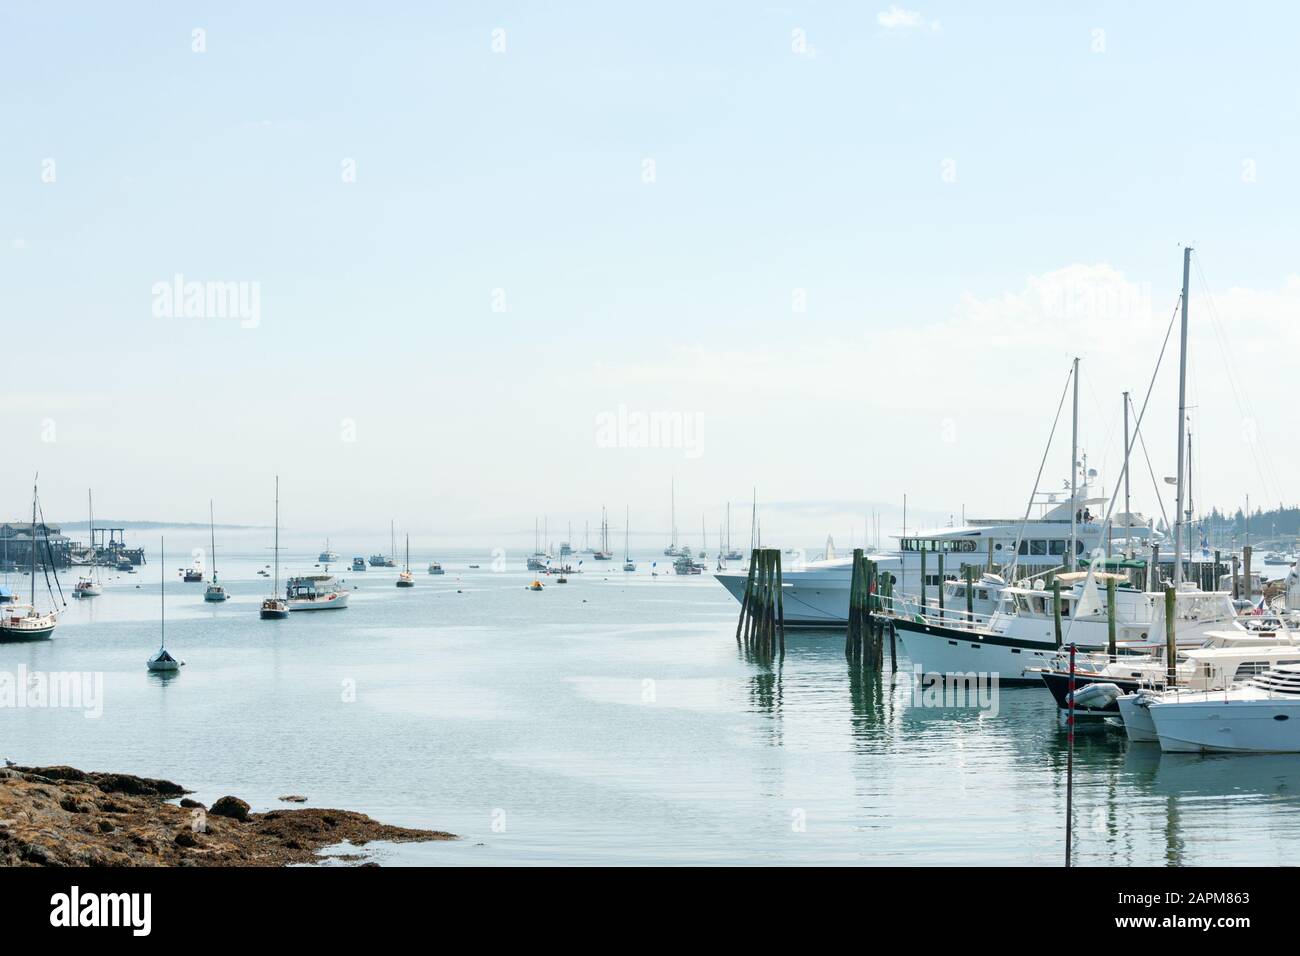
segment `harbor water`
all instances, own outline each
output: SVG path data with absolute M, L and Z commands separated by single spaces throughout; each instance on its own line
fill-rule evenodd
M 1045 690 L 1001 688 L 995 711 L 924 706 L 900 646 L 898 679 L 861 674 L 845 661 L 843 632 L 789 633 L 784 660 L 771 665 L 746 658 L 734 642 L 738 606 L 710 576 L 674 577 L 670 559 L 640 554 L 635 574 L 582 554 L 583 572 L 530 592 L 522 553 L 495 558 L 488 548 L 438 553 L 446 574 L 429 576 L 427 549 L 412 550 L 413 590 L 394 587 L 398 569 L 348 570 L 354 549 L 333 567 L 350 592 L 349 608 L 261 622 L 256 610 L 272 584 L 256 572 L 271 560 L 261 533 L 238 532 L 221 543 L 220 576 L 232 600 L 205 605 L 202 584 L 181 584 L 175 557 L 167 560 L 167 647 L 187 665 L 172 679 L 146 673 L 145 659 L 159 647 L 157 554 L 134 575 L 104 569 L 105 595 L 68 604 L 51 641 L 0 645 L 0 671 L 102 673 L 102 715 L 71 708 L 0 709 L 0 755 L 24 764 L 59 764 L 167 778 L 192 789 L 205 805 L 229 792 L 261 811 L 284 807 L 278 796 L 302 793 L 310 804 L 362 811 L 386 823 L 454 831 L 457 842 L 368 847 L 367 856 L 385 865 L 610 864 L 1061 864 L 1064 850 L 1066 738 Z M 1166 756 L 1099 727 L 1079 731 L 1075 756 L 1075 860 L 1078 865 L 1283 864 L 1300 851 L 1300 756 Z M 288 538 L 281 574 L 312 570 L 320 542 Z M 205 531 L 168 533 L 169 556 L 207 545 Z M 15 574 L 7 584 L 26 591 L 30 580 Z

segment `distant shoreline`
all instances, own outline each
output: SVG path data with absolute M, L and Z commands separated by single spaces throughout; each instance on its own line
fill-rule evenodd
M 204 530 L 209 530 L 209 524 L 205 522 L 128 521 L 104 519 L 95 519 L 94 526 L 98 529 L 106 529 L 141 530 L 170 528 Z M 90 523 L 85 520 L 62 522 L 50 520 L 49 525 L 63 529 L 86 529 Z M 225 530 L 273 530 L 273 526 L 255 526 L 235 524 L 218 524 L 215 528 Z

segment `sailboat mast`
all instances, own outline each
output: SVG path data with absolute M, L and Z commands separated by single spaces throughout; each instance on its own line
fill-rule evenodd
M 670 545 L 675 551 L 677 548 L 677 532 L 675 520 L 675 478 L 670 481 L 670 510 L 671 532 L 671 540 Z
M 1124 442 L 1125 451 L 1124 466 L 1124 488 L 1126 539 L 1125 553 L 1126 557 L 1133 558 L 1133 550 L 1131 544 L 1132 526 L 1131 515 L 1129 475 L 1129 460 L 1130 448 L 1128 412 L 1129 408 L 1129 394 L 1126 390 L 1123 394 Z
M 275 483 L 276 490 L 275 495 L 275 524 L 274 547 L 274 567 L 273 590 L 273 597 L 278 594 L 278 533 L 279 529 L 278 512 L 278 474 Z
M 1192 247 L 1184 247 L 1184 254 L 1181 305 L 1179 400 L 1177 441 L 1178 454 L 1176 488 L 1174 563 L 1174 584 L 1176 588 L 1182 581 L 1182 533 L 1185 453 L 1184 438 L 1186 415 L 1186 382 L 1190 263 Z
M 160 536 L 160 543 L 160 646 L 165 649 L 165 581 L 166 577 L 165 568 L 165 536 Z
M 31 576 L 31 602 L 33 611 L 35 607 L 36 569 L 36 535 L 37 513 L 37 486 L 34 482 L 33 493 L 33 501 L 30 554 Z
M 217 571 L 217 564 L 215 554 L 215 536 L 213 500 L 210 498 L 210 550 L 212 561 L 212 579 L 215 583 Z
M 1068 566 L 1071 571 L 1076 570 L 1077 532 L 1077 523 L 1080 511 L 1077 499 L 1077 470 L 1078 442 L 1079 360 L 1076 356 L 1073 363 L 1073 404 L 1072 443 L 1070 473 L 1071 503 L 1071 531 Z

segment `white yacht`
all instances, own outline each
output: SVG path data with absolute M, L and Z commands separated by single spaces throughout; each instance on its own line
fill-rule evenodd
M 324 549 L 318 555 L 318 562 L 323 564 L 330 563 L 336 563 L 339 559 L 339 554 L 331 549 L 329 544 L 329 540 L 327 537 Z
M 337 580 L 332 573 L 315 573 L 290 577 L 287 582 L 285 596 L 289 611 L 311 611 L 346 608 L 349 593 L 339 589 Z
M 882 572 L 891 573 L 895 592 L 919 593 L 922 585 L 922 555 L 924 551 L 924 586 L 929 589 L 939 589 L 944 578 L 957 581 L 964 610 L 963 565 L 978 566 L 982 573 L 1014 563 L 1020 576 L 1030 577 L 1069 565 L 1068 553 L 1073 524 L 1076 556 L 1094 553 L 1099 548 L 1109 555 L 1127 547 L 1141 553 L 1164 538 L 1140 513 L 1121 514 L 1112 519 L 1113 532 L 1107 534 L 1103 520 L 1107 499 L 1090 496 L 1086 483 L 1075 498 L 1054 493 L 1036 495 L 1040 516 L 1027 519 L 972 519 L 956 526 L 917 531 L 899 537 L 899 550 L 866 554 Z M 852 557 L 818 559 L 782 570 L 786 626 L 825 627 L 847 625 L 852 568 Z M 742 570 L 716 572 L 715 577 L 738 602 L 742 601 L 748 573 Z M 988 581 L 979 586 L 985 601 L 996 602 L 996 595 Z M 943 579 L 940 578 L 939 555 L 944 557 Z
M 1223 752 L 1236 753 L 1300 753 L 1300 664 L 1280 664 L 1231 689 L 1200 692 L 1172 692 L 1150 699 L 1147 708 L 1162 751 L 1181 753 Z
M 997 673 L 1002 683 L 1042 684 L 1041 670 L 1050 668 L 1057 656 L 1053 592 L 1042 586 L 1003 586 L 998 607 L 990 617 L 965 620 L 965 612 L 950 608 L 941 613 L 931 604 L 922 609 L 904 599 L 895 599 L 894 626 L 912 663 L 931 673 Z M 1098 580 L 1105 575 L 1079 571 L 1056 576 L 1062 587 L 1062 639 L 1085 651 L 1104 651 L 1108 643 L 1108 624 L 1105 594 L 1099 593 Z M 1164 639 L 1164 594 L 1136 590 L 1126 581 L 1116 588 L 1116 644 L 1129 648 Z M 1183 590 L 1176 593 L 1177 634 L 1179 642 L 1189 647 L 1202 646 L 1208 632 L 1231 624 L 1236 618 L 1229 593 Z
M 99 576 L 97 563 L 95 559 L 93 515 L 93 500 L 88 490 L 88 511 L 89 515 L 88 528 L 88 536 L 90 540 L 90 544 L 81 561 L 76 563 L 96 565 L 95 571 L 91 573 L 80 575 L 72 592 L 75 598 L 85 598 L 103 595 L 103 586 Z

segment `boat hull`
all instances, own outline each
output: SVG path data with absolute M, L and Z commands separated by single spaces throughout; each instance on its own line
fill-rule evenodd
M 49 639 L 56 625 L 50 624 L 37 627 L 20 628 L 16 627 L 0 626 L 0 643 L 16 643 Z
M 1053 643 L 1031 641 L 990 635 L 968 629 L 927 624 L 904 618 L 894 618 L 894 622 L 898 637 L 912 663 L 926 673 L 974 673 L 997 674 L 1000 684 L 1034 686 L 1043 684 L 1039 669 L 1049 668 L 1058 651 Z
M 1116 700 L 1127 738 L 1133 743 L 1159 743 L 1159 738 L 1148 707 L 1138 704 L 1138 695 L 1130 693 Z
M 1227 701 L 1220 699 L 1200 702 L 1162 703 L 1154 702 L 1148 707 L 1162 751 L 1176 753 L 1300 753 L 1300 712 L 1292 702 L 1273 700 Z
M 1059 709 L 1064 713 L 1070 710 L 1068 700 L 1070 677 L 1069 672 L 1053 671 L 1045 671 L 1038 674 L 1052 695 Z M 1098 683 L 1114 684 L 1124 695 L 1133 694 L 1139 687 L 1138 681 L 1076 671 L 1074 678 L 1076 691 L 1091 684 Z M 1104 706 L 1094 707 L 1075 704 L 1074 711 L 1076 715 L 1117 717 L 1122 714 L 1115 700 L 1111 698 Z
M 337 592 L 332 594 L 313 599 L 291 599 L 287 602 L 289 611 L 294 612 L 334 610 L 346 608 L 348 600 L 348 594 L 343 592 Z

